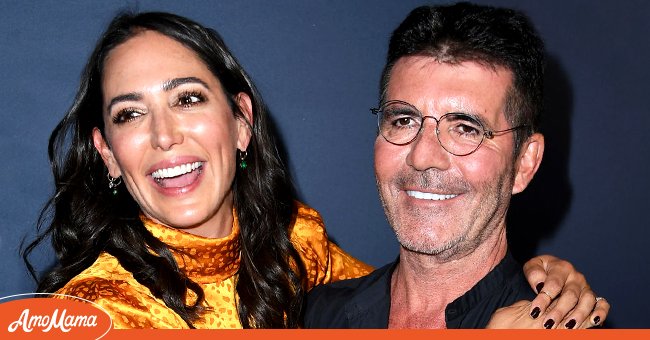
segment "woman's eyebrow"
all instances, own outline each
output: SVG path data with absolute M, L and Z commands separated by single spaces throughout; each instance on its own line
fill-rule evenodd
M 162 88 L 165 91 L 169 91 L 181 85 L 189 83 L 196 83 L 200 84 L 209 90 L 210 88 L 206 82 L 196 77 L 184 77 L 182 78 L 175 78 L 167 81 L 163 83 Z
M 142 94 L 134 92 L 130 93 L 124 94 L 123 95 L 119 95 L 111 99 L 111 100 L 107 107 L 107 112 L 110 112 L 112 107 L 116 104 L 120 102 L 131 101 L 137 101 L 142 99 Z

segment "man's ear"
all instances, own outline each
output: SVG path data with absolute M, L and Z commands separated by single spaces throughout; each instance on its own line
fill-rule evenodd
M 245 93 L 241 92 L 236 96 L 235 100 L 241 114 L 242 115 L 237 117 L 238 131 L 238 135 L 237 148 L 240 150 L 246 150 L 249 144 L 252 133 L 253 119 L 253 111 L 251 98 Z
M 538 133 L 533 133 L 522 146 L 515 164 L 515 177 L 512 191 L 512 195 L 522 192 L 528 185 L 537 171 L 541 163 L 544 151 L 544 138 L 542 134 Z
M 101 156 L 109 172 L 110 176 L 116 178 L 121 176 L 121 171 L 114 157 L 113 153 L 101 132 L 96 126 L 92 132 L 93 142 L 94 146 Z

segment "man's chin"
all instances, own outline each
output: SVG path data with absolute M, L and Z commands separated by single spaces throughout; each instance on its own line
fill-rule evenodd
M 409 236 L 398 234 L 397 237 L 401 247 L 408 251 L 424 255 L 439 256 L 444 256 L 446 257 L 455 255 L 457 246 L 459 241 L 457 240 L 448 241 L 446 242 L 442 240 L 428 237 L 418 236 Z

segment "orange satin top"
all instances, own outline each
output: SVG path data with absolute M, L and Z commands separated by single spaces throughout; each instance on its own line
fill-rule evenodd
M 205 294 L 205 305 L 212 309 L 203 314 L 201 318 L 193 323 L 196 328 L 241 328 L 235 302 L 237 298 L 235 289 L 240 261 L 239 226 L 235 216 L 231 235 L 218 239 L 205 238 L 176 229 L 157 224 L 143 217 L 144 225 L 153 235 L 176 250 L 172 250 L 177 263 L 189 278 L 200 285 Z M 72 279 L 56 293 L 76 296 L 95 302 L 108 312 L 112 319 L 115 328 L 188 328 L 187 324 L 171 309 L 166 306 L 163 301 L 153 296 L 149 289 L 136 281 L 131 273 L 123 268 L 115 257 L 107 253 L 101 253 L 97 260 L 88 268 Z M 349 255 L 328 240 L 321 217 L 316 211 L 298 202 L 298 212 L 290 237 L 306 268 L 308 289 L 316 285 L 369 274 L 372 268 Z M 188 301 L 196 297 L 188 290 Z

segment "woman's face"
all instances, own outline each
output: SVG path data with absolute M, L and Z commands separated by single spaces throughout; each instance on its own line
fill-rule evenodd
M 105 61 L 102 79 L 104 137 L 97 128 L 93 131 L 93 140 L 112 177 L 122 176 L 127 188 L 146 216 L 160 223 L 206 237 L 223 237 L 231 231 L 233 201 L 231 188 L 236 168 L 236 149 L 245 150 L 250 140 L 250 130 L 242 119 L 235 118 L 219 81 L 196 54 L 175 40 L 154 31 L 143 31 L 112 50 Z M 252 122 L 251 98 L 241 92 L 234 100 L 248 120 Z

